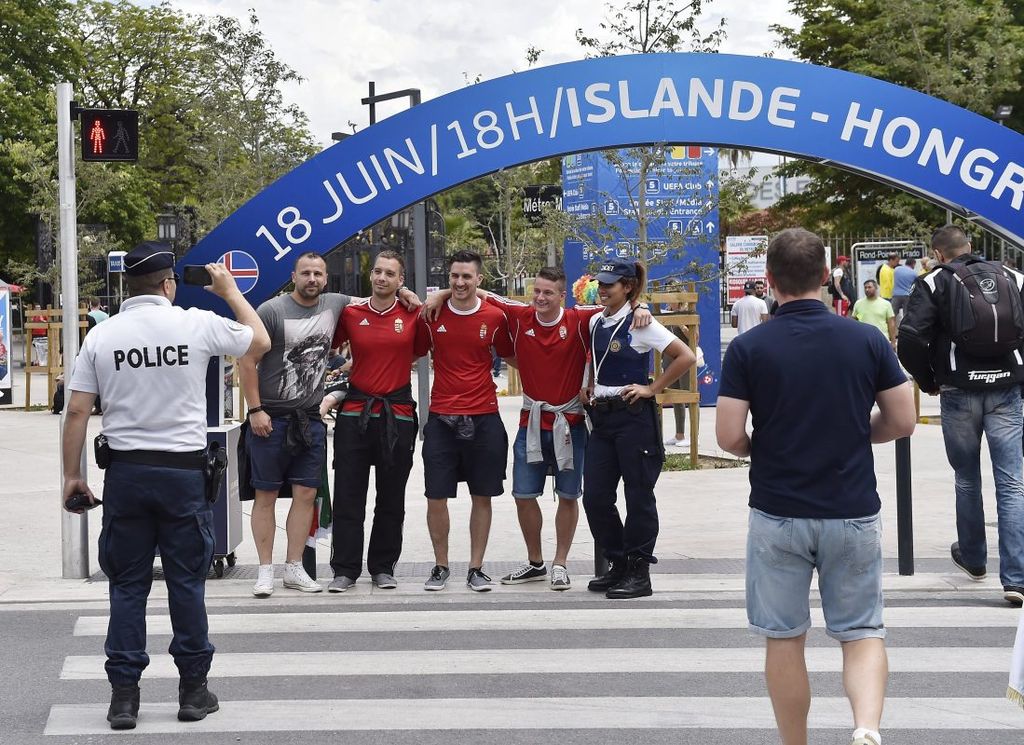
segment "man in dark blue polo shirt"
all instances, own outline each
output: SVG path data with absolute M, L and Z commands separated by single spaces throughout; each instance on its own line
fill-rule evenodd
M 854 717 L 853 745 L 880 745 L 879 725 L 887 677 L 882 617 L 880 521 L 871 445 L 911 435 L 916 420 L 912 391 L 888 342 L 873 328 L 833 314 L 821 303 L 820 288 L 828 276 L 821 238 L 803 229 L 788 229 L 774 238 L 767 250 L 767 276 L 780 304 L 775 320 L 734 339 L 726 353 L 717 408 L 718 445 L 735 455 L 751 457 L 747 573 L 747 612 L 751 630 L 766 637 L 766 679 L 783 743 L 806 745 L 810 690 L 804 658 L 805 635 L 810 626 L 809 593 L 813 572 L 817 570 L 827 633 L 843 645 L 844 681 Z M 745 432 L 748 413 L 752 416 L 753 434 Z

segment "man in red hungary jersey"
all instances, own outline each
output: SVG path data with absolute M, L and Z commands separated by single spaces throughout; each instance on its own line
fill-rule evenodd
M 398 586 L 394 574 L 402 547 L 406 485 L 412 465 L 417 426 L 410 380 L 411 366 L 416 358 L 427 353 L 430 343 L 425 325 L 418 320 L 418 309 L 410 311 L 398 302 L 396 294 L 404 282 L 404 261 L 400 253 L 386 249 L 378 253 L 370 275 L 373 293 L 368 301 L 351 303 L 342 311 L 332 343 L 335 348 L 349 341 L 353 353 L 349 392 L 342 402 L 335 430 L 335 486 L 331 565 L 335 576 L 327 588 L 331 592 L 344 592 L 354 585 L 362 570 L 365 513 L 370 467 L 375 466 L 376 499 L 366 563 L 373 585 L 384 590 Z
M 554 489 L 558 502 L 555 519 L 556 550 L 550 573 L 551 590 L 569 590 L 570 580 L 567 570 L 567 556 L 577 527 L 582 486 L 583 464 L 588 437 L 583 408 L 579 398 L 590 340 L 589 319 L 603 310 L 601 306 L 563 307 L 566 291 L 566 276 L 560 268 L 544 267 L 538 273 L 534 281 L 532 305 L 524 305 L 493 295 L 488 296 L 489 301 L 503 306 L 507 314 L 523 391 L 523 402 L 519 430 L 513 448 L 513 489 L 520 525 L 527 547 L 528 561 L 500 580 L 504 585 L 544 580 L 548 575 L 541 548 L 542 511 L 537 501 L 544 491 L 544 481 L 550 470 L 554 473 Z M 636 311 L 633 326 L 640 328 L 650 323 L 650 313 L 643 307 Z
M 566 296 L 566 276 L 560 268 L 543 267 L 534 279 L 532 304 L 526 304 L 481 291 L 477 294 L 503 310 L 508 320 L 513 347 L 522 382 L 523 398 L 519 430 L 513 446 L 514 461 L 512 491 L 529 561 L 501 579 L 502 584 L 518 584 L 549 579 L 551 590 L 567 590 L 571 584 L 567 569 L 567 557 L 578 522 L 584 455 L 588 438 L 584 409 L 579 399 L 590 340 L 589 319 L 603 310 L 603 306 L 562 307 Z M 549 575 L 543 556 L 541 539 L 543 516 L 538 500 L 549 472 L 554 472 L 554 491 L 559 500 L 555 518 L 556 550 Z M 449 291 L 440 291 L 427 300 L 424 307 L 430 317 Z M 634 327 L 649 325 L 651 314 L 642 307 L 636 311 Z
M 481 569 L 491 524 L 491 498 L 504 492 L 508 439 L 498 411 L 496 391 L 491 372 L 492 346 L 501 358 L 513 354 L 506 319 L 502 310 L 485 303 L 476 296 L 482 277 L 482 258 L 473 251 L 459 251 L 450 257 L 449 284 L 452 292 L 435 319 L 422 321 L 428 331 L 433 352 L 434 378 L 422 452 L 427 503 L 427 523 L 437 562 L 424 586 L 426 590 L 443 590 L 450 575 L 448 556 L 449 514 L 446 500 L 456 497 L 457 482 L 466 481 L 472 500 L 470 519 L 470 558 L 467 585 L 476 592 L 489 591 L 494 583 Z

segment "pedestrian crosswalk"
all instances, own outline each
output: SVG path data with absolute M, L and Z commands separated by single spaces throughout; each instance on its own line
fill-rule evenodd
M 578 588 L 564 595 L 540 588 L 481 597 L 453 590 L 441 596 L 412 592 L 361 598 L 275 596 L 273 605 L 252 601 L 211 604 L 210 627 L 217 650 L 210 686 L 221 697 L 221 710 L 200 723 L 178 723 L 174 701 L 145 694 L 178 678 L 171 657 L 159 653 L 170 635 L 169 618 L 154 607 L 147 623 L 152 657 L 144 678 L 142 707 L 137 729 L 119 736 L 175 735 L 180 742 L 218 742 L 231 733 L 237 741 L 267 743 L 300 741 L 302 733 L 349 733 L 345 742 L 388 742 L 387 732 L 446 743 L 509 742 L 513 732 L 525 742 L 556 742 L 583 732 L 587 741 L 681 742 L 688 732 L 703 731 L 701 742 L 776 743 L 773 713 L 763 685 L 763 642 L 748 632 L 741 599 L 707 601 L 678 594 L 616 604 Z M 886 609 L 892 681 L 882 724 L 898 743 L 947 742 L 936 735 L 956 732 L 956 742 L 1005 743 L 1019 741 L 1024 715 L 1003 697 L 1019 611 L 963 593 L 937 601 L 922 593 L 916 600 L 902 599 Z M 58 686 L 87 686 L 95 700 L 51 705 L 44 734 L 85 738 L 108 734 L 101 640 L 109 618 L 88 610 L 73 620 L 73 652 L 62 659 Z M 842 652 L 825 634 L 820 609 L 813 611 L 814 630 L 808 636 L 807 663 L 815 694 L 810 717 L 813 742 L 846 743 L 852 717 L 841 684 Z

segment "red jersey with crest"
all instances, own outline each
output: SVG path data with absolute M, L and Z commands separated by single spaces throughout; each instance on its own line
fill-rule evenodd
M 443 306 L 436 321 L 421 321 L 429 332 L 433 358 L 434 375 L 429 412 L 450 415 L 471 415 L 497 413 L 498 409 L 495 385 L 493 381 L 491 346 L 502 357 L 511 357 L 513 352 L 506 317 L 501 308 L 479 301 L 475 311 L 457 311 L 448 301 Z
M 375 310 L 368 301 L 349 304 L 343 309 L 334 336 L 332 346 L 339 347 L 346 341 L 350 342 L 353 364 L 350 375 L 350 384 L 362 392 L 374 395 L 385 395 L 410 384 L 412 364 L 417 357 L 425 355 L 429 349 L 429 337 L 424 326 L 418 322 L 419 309 L 409 310 L 396 301 L 392 307 L 382 312 Z M 361 412 L 366 402 L 344 400 L 342 407 L 342 414 Z M 413 410 L 409 405 L 396 405 L 392 408 L 396 416 L 412 418 Z M 383 405 L 377 402 L 371 411 L 378 414 Z
M 488 302 L 503 309 L 507 316 L 514 350 L 524 391 L 530 398 L 557 406 L 568 402 L 578 395 L 581 389 L 590 340 L 589 319 L 603 310 L 601 306 L 562 308 L 556 321 L 546 324 L 538 319 L 533 307 L 488 294 Z M 541 428 L 551 430 L 555 414 L 548 412 L 542 412 Z M 572 426 L 583 421 L 583 415 L 567 414 L 566 418 Z M 529 412 L 523 409 L 520 419 L 520 426 L 527 426 Z

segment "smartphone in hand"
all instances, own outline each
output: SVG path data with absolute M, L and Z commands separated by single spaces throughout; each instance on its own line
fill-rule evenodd
M 213 284 L 213 279 L 204 265 L 185 265 L 183 268 L 183 277 L 184 283 L 189 285 L 208 286 Z
M 96 506 L 102 504 L 102 500 L 96 497 L 94 502 L 90 502 L 88 495 L 84 493 L 77 493 L 68 498 L 65 502 L 65 507 L 68 511 L 85 510 L 91 509 Z

